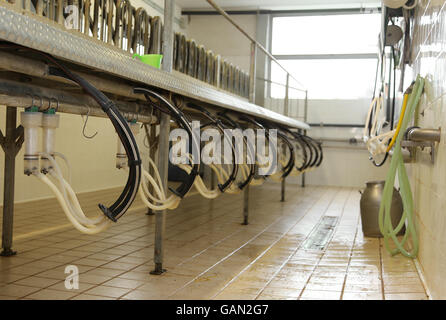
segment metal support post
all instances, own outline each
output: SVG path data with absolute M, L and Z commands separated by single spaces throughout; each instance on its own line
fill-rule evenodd
M 249 185 L 247 185 L 244 190 L 244 194 L 243 192 L 244 197 L 243 202 L 244 200 L 243 207 L 243 215 L 244 219 L 242 225 L 248 225 L 249 223 L 249 192 L 250 188 Z
M 156 154 L 156 150 L 155 146 L 156 142 L 156 132 L 157 126 L 155 125 L 151 125 L 150 128 L 146 134 L 146 136 L 148 132 L 149 144 L 150 148 L 149 153 L 150 158 L 154 160 L 155 164 L 157 162 L 155 159 Z M 154 177 L 154 169 L 151 165 L 149 168 L 149 174 Z M 148 215 L 155 215 L 155 214 L 152 209 L 149 208 L 147 214 Z M 153 194 L 153 188 L 152 184 L 149 183 L 149 192 Z
M 165 190 L 167 193 L 168 173 L 168 154 L 169 142 L 168 138 L 170 129 L 170 116 L 162 113 L 160 127 L 158 163 L 160 176 L 163 184 L 166 188 Z M 155 211 L 155 238 L 154 255 L 155 269 L 150 274 L 159 275 L 166 271 L 163 268 L 164 248 L 163 239 L 164 241 L 165 223 L 165 211 Z
M 287 73 L 286 80 L 285 96 L 284 103 L 284 114 L 285 116 L 289 116 L 289 85 L 290 75 L 291 74 Z M 285 200 L 285 194 L 286 182 L 286 178 L 282 178 L 281 183 L 281 202 L 284 202 Z
M 173 24 L 175 0 L 164 0 L 164 19 L 163 42 L 163 58 L 162 69 L 168 72 L 172 72 L 173 58 Z M 161 178 L 167 193 L 168 173 L 168 167 L 170 121 L 170 116 L 163 113 L 161 116 L 160 122 L 158 162 Z M 157 211 L 155 214 L 155 245 L 154 256 L 155 268 L 150 274 L 159 275 L 166 271 L 163 267 L 164 249 L 163 241 L 165 226 L 165 211 Z
M 250 69 L 249 76 L 250 74 L 249 91 L 249 100 L 251 103 L 255 103 L 255 97 L 256 77 L 256 63 L 257 51 L 257 47 L 255 42 L 251 42 L 250 62 Z
M 13 226 L 14 196 L 15 174 L 15 159 L 17 154 L 21 148 L 24 138 L 23 126 L 16 127 L 17 115 L 17 109 L 14 107 L 7 107 L 6 116 L 6 136 L 3 136 L 0 130 L 0 142 L 5 154 L 4 177 L 4 187 L 3 210 L 2 244 L 2 250 L 0 256 L 12 256 L 16 254 L 16 252 L 12 250 Z
M 306 89 L 305 94 L 304 111 L 304 120 L 305 124 L 307 122 L 308 108 L 308 92 Z M 306 183 L 305 171 L 301 176 L 302 176 L 301 185 L 303 187 L 305 187 Z M 305 129 L 303 133 L 305 136 L 307 132 Z
M 289 87 L 290 75 L 291 74 L 287 73 L 286 80 L 285 94 L 284 105 L 284 114 L 285 116 L 289 116 Z
M 251 103 L 255 103 L 255 98 L 256 76 L 256 64 L 257 48 L 257 44 L 254 42 L 251 43 L 250 67 L 250 71 L 249 94 L 249 100 Z M 244 225 L 248 225 L 249 215 L 249 185 L 247 185 L 244 190 L 243 205 L 243 214 L 244 220 L 242 224 Z
M 216 176 L 214 171 L 209 168 L 210 178 L 211 191 L 212 190 L 213 190 L 217 187 L 216 184 Z M 210 210 L 213 210 L 214 206 L 214 199 L 211 199 L 210 202 Z
M 285 194 L 286 180 L 284 177 L 281 181 L 281 202 L 284 202 L 285 200 Z

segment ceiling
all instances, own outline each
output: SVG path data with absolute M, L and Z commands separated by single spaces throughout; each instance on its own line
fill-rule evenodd
M 375 7 L 380 5 L 381 1 L 377 0 L 299 0 L 273 0 L 275 1 L 267 0 L 214 0 L 218 5 L 224 9 L 229 10 L 250 10 L 254 9 L 277 10 L 314 9 L 324 9 L 347 8 Z M 204 0 L 176 0 L 176 4 L 184 10 L 210 10 L 213 8 Z

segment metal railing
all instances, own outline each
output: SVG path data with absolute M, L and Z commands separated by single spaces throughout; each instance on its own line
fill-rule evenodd
M 163 34 L 164 26 L 160 16 L 150 16 L 143 7 L 134 8 L 129 0 L 8 0 L 8 2 L 13 3 L 19 11 L 23 10 L 51 20 L 72 30 L 76 30 L 85 35 L 114 46 L 129 53 L 148 54 L 165 54 L 163 47 L 164 38 Z M 190 39 L 186 39 L 185 35 L 176 32 L 173 42 L 173 69 L 239 96 L 248 98 L 249 74 L 238 67 L 226 61 L 219 55 Z
M 268 87 L 266 100 L 262 105 L 274 111 L 279 112 L 287 116 L 291 116 L 290 112 L 295 112 L 291 117 L 299 118 L 305 122 L 307 121 L 308 101 L 308 94 L 307 90 L 301 82 L 291 73 L 261 44 L 247 32 L 224 11 L 221 7 L 216 4 L 214 0 L 206 0 L 211 6 L 227 20 L 248 39 L 251 45 L 250 58 L 250 64 L 249 77 L 250 81 L 249 86 L 249 94 L 248 94 L 250 102 L 257 103 L 256 98 L 256 88 L 258 84 L 256 80 L 263 81 L 264 85 L 268 82 Z M 267 79 L 256 77 L 257 60 L 256 59 L 258 50 L 264 53 L 268 60 L 278 66 L 281 71 L 284 75 L 284 83 L 280 83 Z M 274 102 L 272 97 L 271 92 L 273 86 L 279 87 L 283 87 L 283 107 L 281 108 L 275 108 L 272 102 Z M 303 101 L 302 114 L 299 114 L 299 100 Z M 293 81 L 295 85 L 290 85 Z M 277 103 L 282 99 L 278 99 Z

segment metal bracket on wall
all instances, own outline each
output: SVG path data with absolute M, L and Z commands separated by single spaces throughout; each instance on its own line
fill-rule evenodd
M 412 127 L 407 130 L 405 134 L 405 139 L 401 143 L 401 147 L 407 148 L 410 154 L 410 158 L 409 162 L 415 160 L 417 148 L 421 148 L 422 151 L 426 148 L 430 148 L 431 163 L 434 164 L 435 160 L 435 143 L 440 142 L 441 134 L 441 129 L 423 129 L 416 127 Z
M 416 154 L 416 149 L 417 147 L 421 148 L 422 152 L 425 148 L 430 148 L 431 163 L 434 164 L 435 160 L 435 143 L 433 142 L 417 142 L 405 140 L 401 142 L 401 147 L 407 148 L 410 154 L 410 158 L 408 162 L 412 162 L 415 160 Z

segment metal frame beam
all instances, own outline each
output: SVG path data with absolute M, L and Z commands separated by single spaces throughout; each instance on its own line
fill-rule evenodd
M 362 8 L 351 8 L 329 9 L 320 9 L 302 10 L 298 9 L 294 10 L 269 10 L 265 9 L 253 10 L 225 10 L 230 15 L 247 15 L 266 14 L 270 14 L 276 16 L 300 16 L 323 15 L 353 14 L 361 14 L 380 13 L 382 8 L 376 7 L 364 7 Z M 190 10 L 186 9 L 181 12 L 182 15 L 219 15 L 219 13 L 215 11 L 203 10 Z
M 6 79 L 0 76 L 0 105 L 5 105 L 13 107 L 29 107 L 33 102 L 44 108 L 49 107 L 48 103 L 52 103 L 52 106 L 57 107 L 57 111 L 71 114 L 86 115 L 106 118 L 107 116 L 98 105 L 96 101 L 86 94 L 68 93 L 67 91 L 58 89 L 51 89 L 44 87 Z M 152 109 L 148 106 L 133 102 L 118 100 L 113 100 L 118 108 L 125 118 L 130 119 L 136 119 L 140 122 L 145 123 L 155 123 L 159 119 L 151 113 Z
M 17 252 L 12 250 L 13 228 L 14 198 L 15 176 L 15 162 L 16 156 L 20 149 L 24 140 L 24 131 L 22 126 L 16 127 L 17 119 L 17 108 L 8 106 L 6 112 L 6 133 L 5 137 L 0 130 L 0 143 L 5 154 L 4 177 L 3 219 L 2 232 L 2 250 L 0 256 L 13 256 Z

